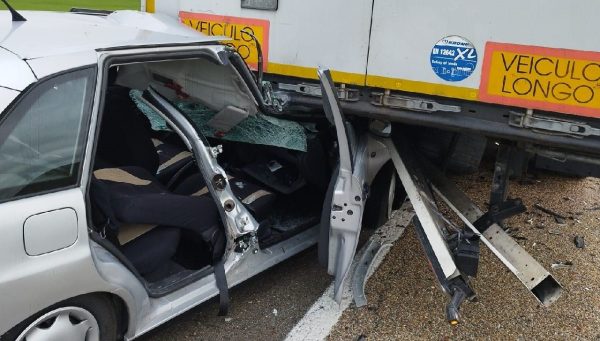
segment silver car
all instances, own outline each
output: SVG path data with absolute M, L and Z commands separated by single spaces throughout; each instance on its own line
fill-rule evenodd
M 396 174 L 385 139 L 390 127 L 377 121 L 355 118 L 349 124 L 340 110 L 330 72 L 319 72 L 324 108 L 321 112 L 281 112 L 269 85 L 257 78 L 233 49 L 165 17 L 130 11 L 66 13 L 0 11 L 0 286 L 0 334 L 3 340 L 99 340 L 132 339 L 209 299 L 219 295 L 222 315 L 227 311 L 228 289 L 315 244 L 319 244 L 319 258 L 335 278 L 336 299 L 341 299 L 341 287 L 354 256 L 361 225 L 378 226 L 388 219 L 394 199 Z

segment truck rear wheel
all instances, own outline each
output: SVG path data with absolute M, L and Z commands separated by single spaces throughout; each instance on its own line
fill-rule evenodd
M 433 161 L 443 166 L 448 170 L 452 172 L 461 174 L 474 172 L 478 169 L 487 146 L 487 138 L 480 135 L 450 132 L 431 128 L 422 128 L 417 131 L 416 137 L 417 143 L 415 144 L 420 151 Z

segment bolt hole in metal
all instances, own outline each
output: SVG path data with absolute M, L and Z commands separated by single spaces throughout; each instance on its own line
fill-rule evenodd
M 228 212 L 232 212 L 235 207 L 235 203 L 231 200 L 226 200 L 224 204 L 224 209 Z
M 227 182 L 224 176 L 220 174 L 218 174 L 214 176 L 212 180 L 214 188 L 219 191 L 221 191 L 225 189 L 227 185 Z
M 82 308 L 76 307 L 63 307 L 51 311 L 38 318 L 27 327 L 16 340 L 21 341 L 72 340 L 99 341 L 99 326 L 95 317 L 88 311 Z

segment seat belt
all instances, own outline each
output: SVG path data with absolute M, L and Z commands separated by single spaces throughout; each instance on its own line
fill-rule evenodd
M 219 291 L 219 311 L 218 316 L 225 316 L 228 314 L 229 302 L 229 296 L 227 279 L 225 272 L 224 261 L 225 260 L 221 259 L 213 266 L 214 270 L 213 269 L 217 287 Z
M 219 291 L 219 296 L 220 304 L 218 316 L 224 316 L 228 314 L 229 299 L 228 285 L 225 270 L 225 259 L 224 255 L 225 245 L 224 235 L 217 225 L 215 225 L 201 233 L 201 236 L 205 242 L 209 245 L 213 264 L 213 271 L 217 287 Z M 218 261 L 214 262 L 215 259 L 219 259 Z

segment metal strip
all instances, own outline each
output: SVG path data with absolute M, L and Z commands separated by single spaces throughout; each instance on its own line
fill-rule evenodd
M 396 94 L 391 94 L 389 90 L 384 91 L 386 92 L 372 92 L 372 97 L 371 104 L 378 106 L 400 109 L 405 109 L 426 112 L 435 112 L 439 111 L 450 112 L 461 112 L 461 107 L 459 106 L 441 104 L 435 101 L 431 100 L 414 97 L 410 97 Z
M 460 275 L 450 251 L 446 243 L 442 229 L 444 225 L 439 216 L 433 210 L 431 206 L 432 200 L 431 192 L 424 182 L 424 178 L 420 172 L 412 156 L 408 146 L 399 146 L 402 150 L 402 154 L 405 160 L 401 157 L 394 143 L 391 139 L 386 139 L 385 143 L 390 153 L 391 158 L 403 185 L 414 208 L 435 257 L 446 280 L 454 278 Z

